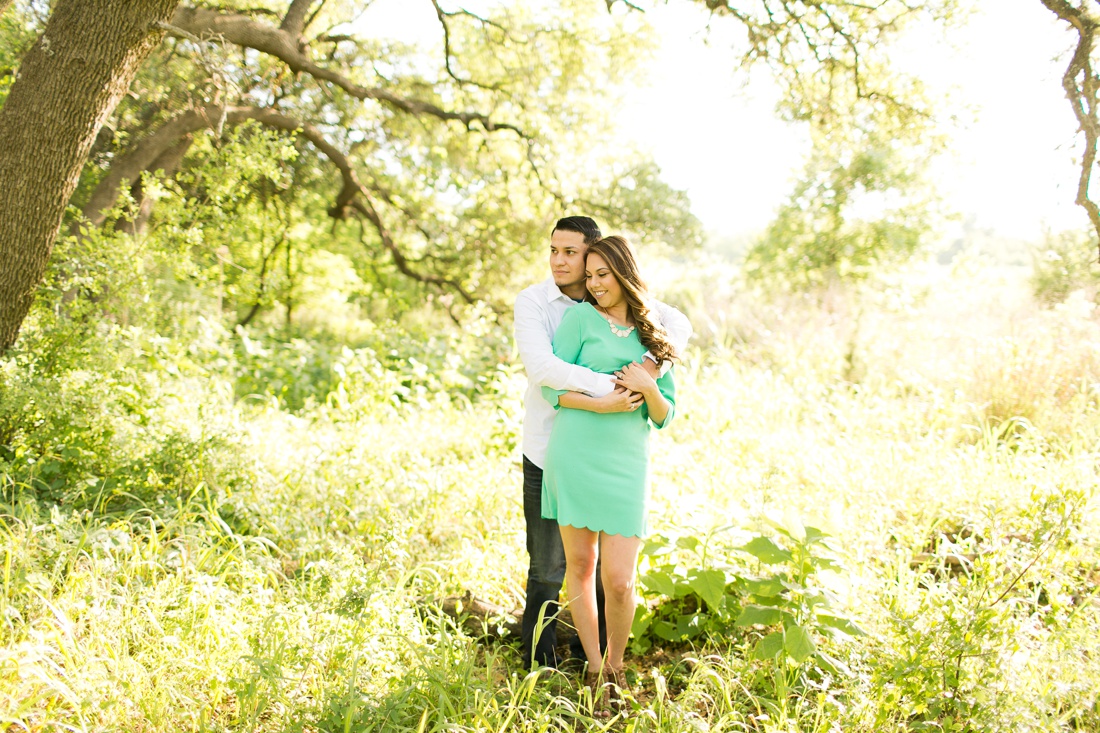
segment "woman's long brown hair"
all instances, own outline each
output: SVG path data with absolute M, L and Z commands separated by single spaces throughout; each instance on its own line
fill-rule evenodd
M 679 358 L 669 339 L 667 332 L 651 317 L 650 299 L 647 288 L 641 277 L 633 249 L 627 240 L 620 236 L 612 235 L 603 238 L 590 245 L 585 258 L 594 253 L 598 254 L 604 259 L 623 292 L 630 320 L 635 324 L 641 342 L 659 362 Z M 595 305 L 595 298 L 587 291 L 585 300 Z

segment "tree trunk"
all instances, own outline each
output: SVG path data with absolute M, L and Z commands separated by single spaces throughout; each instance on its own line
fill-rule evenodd
M 164 35 L 153 25 L 167 20 L 180 0 L 58 0 L 41 36 L 22 61 L 17 80 L 0 111 L 0 237 L 0 354 L 13 345 L 43 274 L 66 207 L 98 130 L 126 91 L 138 67 Z

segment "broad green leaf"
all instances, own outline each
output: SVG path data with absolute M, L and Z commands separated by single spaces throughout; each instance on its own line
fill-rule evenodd
M 713 610 L 720 609 L 725 595 L 725 588 L 726 582 L 725 573 L 719 570 L 711 569 L 695 571 L 689 575 L 689 585 L 707 604 Z
M 771 517 L 764 520 L 771 526 L 785 536 L 800 543 L 804 542 L 806 538 L 806 531 L 800 519 L 793 512 L 789 510 L 784 512 L 782 518 Z
M 808 607 L 825 606 L 829 605 L 830 600 L 826 593 L 823 589 L 815 588 L 807 588 L 802 591 L 803 598 L 805 603 Z
M 772 659 L 776 658 L 783 649 L 784 639 L 782 632 L 774 632 L 761 639 L 757 644 L 753 653 L 753 658 L 761 660 Z
M 677 628 L 665 620 L 659 620 L 654 622 L 652 626 L 653 632 L 656 636 L 667 641 L 680 641 L 681 637 L 678 633 Z
M 735 625 L 739 627 L 758 625 L 772 625 L 780 622 L 782 615 L 779 609 L 775 608 L 760 606 L 755 604 L 745 606 L 741 613 L 735 621 Z
M 853 621 L 845 616 L 823 613 L 819 612 L 817 615 L 817 621 L 823 632 L 828 633 L 837 633 L 849 636 L 865 636 L 868 634 Z
M 805 540 L 807 544 L 811 544 L 816 543 L 828 537 L 828 534 L 812 526 L 804 526 L 805 534 Z
M 641 554 L 651 556 L 658 556 L 668 554 L 674 550 L 667 538 L 661 535 L 656 535 L 647 539 L 642 549 Z
M 696 593 L 688 582 L 677 578 L 675 581 L 673 598 L 680 599 L 694 595 Z
M 676 539 L 676 545 L 678 548 L 688 550 L 693 552 L 702 544 L 700 540 L 693 536 L 686 536 Z
M 658 571 L 652 571 L 642 576 L 641 583 L 643 587 L 652 592 L 670 597 L 676 597 L 676 583 L 670 575 L 664 572 Z
M 793 625 L 785 629 L 783 647 L 787 654 L 797 663 L 802 663 L 816 652 L 816 647 L 808 631 L 799 625 Z
M 850 668 L 843 662 L 819 650 L 816 654 L 819 666 L 823 669 L 836 675 L 851 678 L 853 674 Z
M 702 625 L 703 615 L 698 613 L 680 615 L 677 620 L 676 629 L 681 639 L 698 636 L 702 629 Z
M 784 592 L 785 586 L 783 581 L 777 577 L 761 579 L 745 579 L 743 583 L 745 590 L 754 596 L 772 598 L 780 596 Z
M 640 603 L 636 609 L 634 619 L 632 623 L 631 633 L 635 638 L 639 638 L 643 637 L 653 621 L 654 617 L 653 612 Z
M 750 554 L 767 564 L 776 564 L 792 561 L 791 553 L 781 548 L 768 538 L 761 536 L 757 536 L 748 543 L 736 549 Z

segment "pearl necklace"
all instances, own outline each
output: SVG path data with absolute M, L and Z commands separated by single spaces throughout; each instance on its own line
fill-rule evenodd
M 610 315 L 602 307 L 598 306 L 599 312 L 603 313 L 612 333 L 616 336 L 622 338 L 628 337 L 635 329 L 634 325 L 626 326 L 620 326 L 612 321 Z

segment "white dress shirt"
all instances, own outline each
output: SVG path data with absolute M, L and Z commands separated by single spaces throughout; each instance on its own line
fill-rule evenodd
M 529 381 L 524 399 L 523 438 L 522 445 L 523 455 L 540 468 L 544 465 L 547 448 L 556 410 L 542 397 L 541 388 L 545 386 L 555 389 L 581 392 L 598 398 L 610 393 L 614 387 L 613 377 L 564 361 L 553 354 L 552 339 L 566 310 L 576 303 L 563 293 L 550 278 L 525 289 L 517 296 L 514 312 L 514 337 Z M 693 331 L 688 319 L 674 307 L 654 301 L 653 311 L 669 335 L 669 340 L 678 353 L 682 354 Z M 662 373 L 671 365 L 662 363 Z

